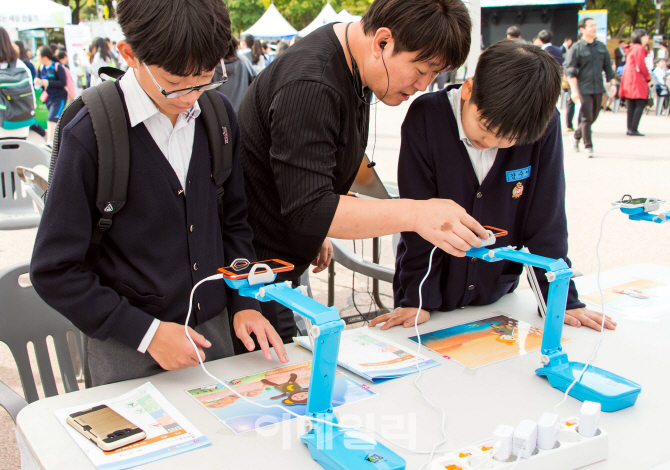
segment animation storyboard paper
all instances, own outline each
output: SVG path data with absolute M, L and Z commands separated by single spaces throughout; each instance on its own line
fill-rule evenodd
M 670 286 L 663 282 L 647 279 L 636 279 L 607 288 L 603 290 L 606 313 L 620 313 L 643 319 L 650 319 L 670 312 Z M 599 290 L 585 295 L 580 295 L 580 300 L 586 303 L 588 307 L 601 312 L 601 298 Z

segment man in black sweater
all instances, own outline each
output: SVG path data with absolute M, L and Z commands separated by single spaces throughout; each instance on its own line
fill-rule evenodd
M 416 199 L 449 198 L 462 205 L 477 221 L 509 231 L 502 244 L 528 248 L 531 253 L 547 257 L 567 259 L 567 230 L 562 140 L 559 115 L 555 107 L 561 87 L 561 70 L 556 60 L 536 46 L 504 39 L 487 48 L 480 57 L 474 79 L 467 79 L 462 87 L 452 86 L 442 92 L 422 96 L 412 104 L 403 125 L 398 174 L 400 197 Z M 449 311 L 460 307 L 491 304 L 517 287 L 523 266 L 509 261 L 489 263 L 473 258 L 456 258 L 438 250 L 433 256 L 431 271 L 422 288 L 422 308 L 417 323 L 428 321 L 431 311 Z M 395 311 L 372 320 L 371 326 L 384 322 L 383 330 L 395 325 L 413 326 L 419 303 L 419 287 L 426 274 L 432 246 L 414 233 L 403 233 L 397 252 L 394 282 Z M 584 308 L 571 280 L 565 322 L 573 326 L 586 325 L 599 331 L 602 315 Z M 537 276 L 543 296 L 547 297 L 548 283 L 542 269 L 536 269 Z M 612 330 L 616 324 L 608 318 L 604 325 Z
M 198 355 L 209 360 L 234 355 L 232 330 L 250 351 L 254 349 L 253 332 L 270 360 L 269 339 L 282 363 L 289 361 L 280 338 L 261 314 L 258 301 L 238 294 L 221 280 L 203 284 L 194 296 L 188 331 L 198 348 L 197 352 L 188 340 L 184 329 L 192 286 L 239 258 L 255 260 L 239 155 L 239 130 L 232 104 L 220 94 L 230 119 L 230 145 L 234 146 L 232 172 L 224 184 L 224 217 L 220 222 L 217 207 L 217 188 L 212 178 L 209 146 L 197 99 L 210 83 L 215 68 L 227 52 L 231 35 L 228 12 L 221 0 L 205 0 L 188 4 L 171 0 L 125 0 L 119 3 L 118 18 L 126 40 L 119 43 L 119 49 L 130 68 L 116 84 L 122 99 L 128 128 L 130 156 L 127 201 L 100 243 L 91 269 L 81 270 L 94 225 L 101 216 L 95 204 L 98 181 L 98 148 L 89 111 L 85 106 L 64 129 L 60 150 L 31 262 L 31 280 L 38 294 L 85 334 L 85 374 L 88 385 L 99 385 L 199 365 Z M 168 3 L 181 10 L 182 18 L 176 23 Z
M 315 272 L 325 269 L 333 253 L 327 237 L 350 239 L 367 238 L 411 230 L 451 254 L 461 257 L 470 246 L 481 244 L 477 236 L 487 237 L 482 227 L 459 206 L 448 200 L 414 201 L 409 200 L 373 201 L 351 198 L 346 195 L 355 178 L 367 145 L 370 101 L 373 93 L 387 105 L 397 106 L 419 90 L 425 90 L 440 71 L 461 66 L 469 52 L 471 22 L 466 6 L 459 0 L 375 0 L 361 22 L 324 26 L 300 41 L 268 66 L 252 84 L 239 109 L 240 125 L 243 137 L 241 152 L 249 209 L 249 221 L 254 231 L 254 246 L 260 259 L 279 258 L 293 263 L 297 269 L 277 278 L 296 281 L 312 262 L 316 267 Z M 287 343 L 296 332 L 292 312 L 276 304 L 262 303 L 263 313 Z M 449 231 L 439 230 L 446 222 L 454 229 Z

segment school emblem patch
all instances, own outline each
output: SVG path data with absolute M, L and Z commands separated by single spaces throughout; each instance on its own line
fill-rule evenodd
M 514 188 L 513 190 L 512 197 L 516 199 L 520 197 L 523 193 L 524 188 L 522 183 L 520 182 L 518 182 Z

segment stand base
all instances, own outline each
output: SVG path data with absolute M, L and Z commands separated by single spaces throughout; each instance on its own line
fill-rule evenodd
M 609 412 L 617 411 L 634 405 L 641 391 L 640 385 L 627 379 L 602 369 L 590 365 L 582 376 L 581 380 L 572 387 L 569 395 L 581 401 L 591 401 L 600 403 L 602 411 Z M 546 376 L 551 386 L 564 392 L 579 375 L 585 364 L 577 362 L 566 362 L 551 366 L 547 365 L 536 370 L 536 374 L 540 376 Z
M 363 433 L 353 430 L 343 430 L 328 426 L 327 428 L 317 425 L 316 429 L 302 436 L 301 440 L 307 444 L 312 458 L 320 464 L 324 469 L 331 470 L 403 470 L 407 467 L 405 460 L 383 445 Z

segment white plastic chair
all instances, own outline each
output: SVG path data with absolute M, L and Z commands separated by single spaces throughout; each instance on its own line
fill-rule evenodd
M 33 199 L 24 191 L 25 187 L 20 180 L 16 170 L 17 166 L 33 168 L 42 164 L 45 168 L 49 168 L 50 156 L 46 150 L 32 143 L 22 140 L 6 139 L 8 140 L 0 140 L 0 230 L 16 230 L 37 227 L 40 220 L 40 216 L 33 205 Z

